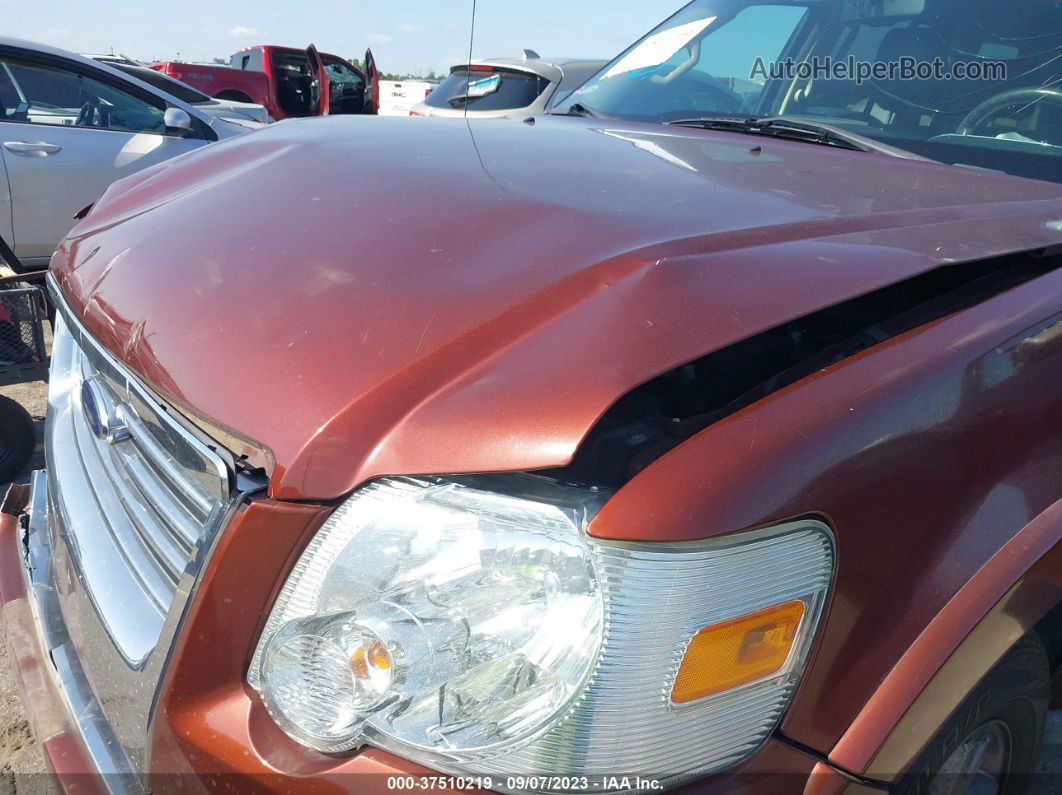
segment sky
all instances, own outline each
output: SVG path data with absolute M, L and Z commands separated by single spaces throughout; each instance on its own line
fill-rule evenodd
M 76 0 L 0 0 L 3 35 L 32 40 L 80 52 L 120 52 L 145 61 L 180 58 L 189 61 L 209 61 L 215 57 L 225 57 L 247 45 L 265 43 L 303 47 L 312 42 L 322 51 L 361 59 L 367 46 L 372 48 L 382 72 L 426 74 L 430 69 L 442 74 L 468 57 L 472 0 L 152 0 Z M 688 0 L 526 0 L 478 0 L 474 57 L 518 56 L 523 48 L 533 49 L 545 56 L 581 56 L 609 59 L 685 4 Z

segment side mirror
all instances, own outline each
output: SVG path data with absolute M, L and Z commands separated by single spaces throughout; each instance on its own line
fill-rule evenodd
M 185 110 L 175 107 L 171 107 L 166 109 L 164 116 L 164 124 L 167 132 L 176 132 L 182 135 L 189 133 L 192 128 L 192 120 L 189 114 Z

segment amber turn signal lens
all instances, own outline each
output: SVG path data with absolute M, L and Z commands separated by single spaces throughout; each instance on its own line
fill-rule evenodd
M 794 601 L 699 630 L 689 642 L 671 692 L 671 702 L 682 704 L 697 700 L 762 679 L 781 670 L 789 657 L 805 608 L 803 601 Z

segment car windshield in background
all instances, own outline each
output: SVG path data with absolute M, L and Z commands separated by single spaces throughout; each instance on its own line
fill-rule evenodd
M 826 125 L 945 163 L 972 166 L 1062 182 L 1062 3 L 1052 0 L 816 0 L 753 2 L 749 0 L 696 0 L 635 44 L 554 109 L 557 114 L 582 109 L 601 116 L 661 123 L 688 122 L 709 118 L 787 118 Z
M 465 109 L 482 111 L 509 110 L 523 108 L 532 104 L 550 84 L 547 79 L 534 74 L 518 71 L 473 66 L 471 73 L 466 67 L 459 67 L 427 97 L 426 104 L 435 108 Z
M 109 65 L 181 100 L 190 104 L 201 104 L 213 101 L 209 96 L 185 84 L 152 69 L 115 63 L 110 63 Z
M 362 75 L 353 68 L 349 63 L 331 58 L 323 58 L 324 71 L 329 78 L 331 110 L 331 114 L 345 114 L 360 113 L 364 110 L 365 94 L 365 81 Z
M 360 88 L 364 83 L 364 78 L 346 62 L 325 58 L 323 61 L 325 71 L 329 79 L 330 83 L 340 85 L 345 87 L 350 86 Z

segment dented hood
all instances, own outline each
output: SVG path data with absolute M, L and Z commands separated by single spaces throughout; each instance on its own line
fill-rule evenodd
M 333 499 L 373 476 L 533 469 L 566 464 L 596 419 L 623 393 L 662 372 L 772 326 L 946 263 L 1050 245 L 1062 241 L 1062 192 L 1056 185 L 883 156 L 725 133 L 556 118 L 534 123 L 335 117 L 285 123 L 184 156 L 116 184 L 74 231 L 53 259 L 53 273 L 72 308 L 98 339 L 160 393 L 270 471 L 275 497 Z

